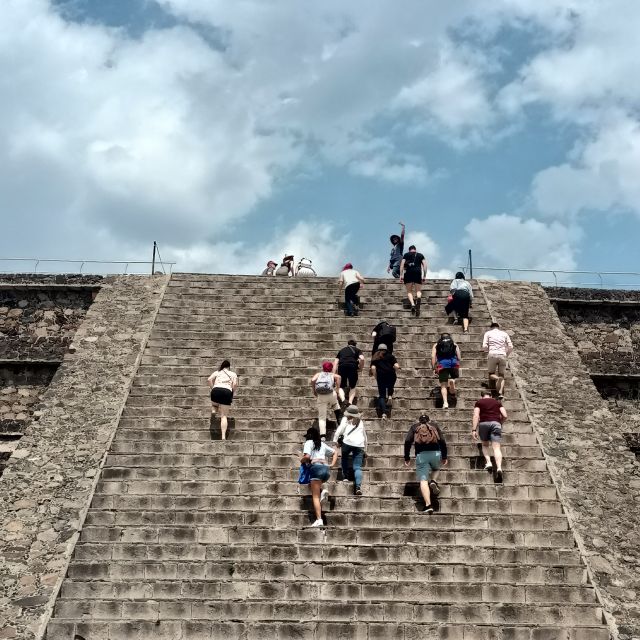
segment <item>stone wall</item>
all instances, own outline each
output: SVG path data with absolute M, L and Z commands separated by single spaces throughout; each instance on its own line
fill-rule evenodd
M 39 284 L 35 285 L 6 284 L 0 281 L 0 360 L 37 360 L 60 361 L 72 340 L 97 292 L 96 287 Z
M 479 286 L 486 296 L 493 317 L 512 335 L 515 351 L 510 360 L 510 367 L 525 400 L 528 412 L 541 442 L 549 467 L 609 621 L 620 640 L 638 640 L 640 632 L 640 464 L 631 451 L 625 438 L 626 426 L 611 411 L 596 389 L 587 369 L 543 289 L 539 285 L 513 282 L 481 282 Z
M 7 461 L 17 446 L 27 426 L 33 417 L 38 417 L 39 404 L 58 367 L 58 363 L 13 363 L 0 366 L 0 478 L 2 475 Z
M 123 276 L 100 279 L 101 288 L 74 337 L 74 349 L 66 354 L 58 372 L 43 396 L 40 420 L 30 423 L 18 447 L 8 461 L 0 486 L 0 638 L 41 639 L 60 584 L 83 522 L 99 472 L 117 425 L 134 374 L 153 323 L 168 280 L 164 277 Z
M 577 348 L 585 364 L 591 373 L 640 373 L 640 303 L 622 303 L 602 302 L 595 304 L 562 301 L 555 303 L 559 317 Z

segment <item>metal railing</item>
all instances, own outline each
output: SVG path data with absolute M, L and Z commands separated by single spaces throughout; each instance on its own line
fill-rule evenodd
M 473 265 L 473 275 L 477 278 L 489 278 L 540 282 L 543 286 L 592 287 L 610 289 L 640 289 L 640 272 L 616 271 L 585 271 L 530 269 L 495 267 L 480 267 Z
M 44 259 L 32 258 L 0 258 L 0 273 L 9 273 L 24 272 L 44 274 L 53 274 L 70 273 L 82 274 L 86 266 L 91 270 L 83 273 L 94 275 L 138 275 L 150 273 L 154 262 L 140 261 L 115 261 Z M 161 262 L 169 268 L 171 274 L 176 262 Z M 9 269 L 4 266 L 15 265 Z M 58 267 L 51 268 L 58 264 Z

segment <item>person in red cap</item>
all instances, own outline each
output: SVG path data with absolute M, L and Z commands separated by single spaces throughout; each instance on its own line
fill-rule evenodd
M 354 269 L 352 263 L 347 263 L 343 268 L 339 280 L 339 286 L 341 291 L 344 286 L 345 311 L 345 315 L 350 316 L 358 316 L 358 299 L 357 295 L 361 284 L 364 284 L 365 280 L 358 271 Z
M 329 361 L 324 361 L 322 365 L 322 371 L 318 372 L 312 377 L 310 381 L 313 393 L 317 400 L 318 416 L 318 424 L 320 433 L 323 438 L 326 434 L 326 428 L 327 416 L 331 408 L 334 411 L 337 424 L 341 422 L 340 407 L 337 395 L 337 391 L 341 385 L 341 376 L 333 372 L 333 363 Z
M 261 274 L 261 276 L 275 276 L 275 272 L 277 265 L 276 261 L 269 260 L 266 267 Z

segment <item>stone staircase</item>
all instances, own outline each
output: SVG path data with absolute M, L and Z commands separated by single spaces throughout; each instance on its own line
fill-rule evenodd
M 459 327 L 449 327 L 464 353 L 457 409 L 436 410 L 427 398 L 436 383 L 429 362 L 430 345 L 447 325 L 443 310 L 448 283 L 429 280 L 419 320 L 403 309 L 400 285 L 388 280 L 369 280 L 361 294 L 366 306 L 358 318 L 346 318 L 337 310 L 335 281 L 189 275 L 172 276 L 48 628 L 47 640 L 294 639 L 607 640 L 609 633 L 517 389 L 509 379 L 505 405 L 510 415 L 504 439 L 504 485 L 494 484 L 470 438 L 470 416 L 485 370 L 480 341 L 490 316 L 478 291 L 469 335 L 463 336 Z M 397 354 L 401 367 L 392 417 L 385 424 L 375 417 L 373 380 L 362 375 L 359 404 L 368 425 L 369 445 L 362 497 L 352 496 L 352 485 L 337 482 L 339 470 L 332 471 L 325 529 L 306 529 L 312 520 L 309 490 L 296 484 L 303 434 L 316 415 L 308 380 L 324 358 L 331 358 L 354 335 L 368 357 L 371 327 L 384 317 L 398 326 Z M 445 429 L 451 461 L 441 476 L 440 510 L 431 516 L 420 513 L 414 470 L 403 467 L 403 440 L 406 429 L 425 408 Z M 211 423 L 206 376 L 226 357 L 240 376 L 241 387 L 234 402 L 230 441 L 220 442 Z

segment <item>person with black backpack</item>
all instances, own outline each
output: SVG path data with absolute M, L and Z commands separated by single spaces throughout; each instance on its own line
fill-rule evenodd
M 422 286 L 426 277 L 427 269 L 426 259 L 423 254 L 418 253 L 415 245 L 411 245 L 408 252 L 404 255 L 400 267 L 400 281 L 404 283 L 406 287 L 407 295 L 411 308 L 411 314 L 420 317 L 420 311 L 422 292 Z
M 382 320 L 373 328 L 371 335 L 374 340 L 372 350 L 372 356 L 378 349 L 381 344 L 387 345 L 386 346 L 388 353 L 393 353 L 393 345 L 396 341 L 397 333 L 396 327 L 390 324 L 386 320 Z
M 456 394 L 455 379 L 459 378 L 459 370 L 461 359 L 461 353 L 459 347 L 454 342 L 450 334 L 445 332 L 441 334 L 440 339 L 433 345 L 431 355 L 431 364 L 434 369 L 434 373 L 438 376 L 443 403 L 442 408 L 449 409 L 449 394 L 455 398 Z
M 440 468 L 448 465 L 447 448 L 445 439 L 441 429 L 435 421 L 431 421 L 428 415 L 424 414 L 419 417 L 419 421 L 411 426 L 406 435 L 404 445 L 404 463 L 406 467 L 410 467 L 410 456 L 412 445 L 415 449 L 417 480 L 420 486 L 420 490 L 425 503 L 424 513 L 429 514 L 433 513 L 432 496 L 437 497 L 440 493 L 440 488 L 436 480 Z
M 337 424 L 341 422 L 340 406 L 338 402 L 337 391 L 341 385 L 341 376 L 333 372 L 333 362 L 325 361 L 322 366 L 322 370 L 314 375 L 310 380 L 313 393 L 317 400 L 318 414 L 318 426 L 320 433 L 323 438 L 326 434 L 327 416 L 331 408 L 334 411 Z
M 385 421 L 388 417 L 388 410 L 393 404 L 393 395 L 395 386 L 397 379 L 397 370 L 401 369 L 394 355 L 389 352 L 385 344 L 380 344 L 372 359 L 370 369 L 370 375 L 376 379 L 378 390 L 378 397 L 376 403 L 380 418 Z
M 348 388 L 348 404 L 353 405 L 355 401 L 357 392 L 356 387 L 358 382 L 359 372 L 364 368 L 365 359 L 361 350 L 357 347 L 357 343 L 355 339 L 351 338 L 348 342 L 347 346 L 341 349 L 337 354 L 333 364 L 334 372 L 336 370 L 341 379 L 341 385 L 338 392 L 341 402 L 347 401 L 345 396 Z

